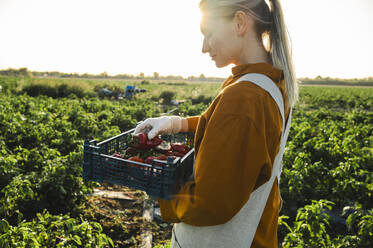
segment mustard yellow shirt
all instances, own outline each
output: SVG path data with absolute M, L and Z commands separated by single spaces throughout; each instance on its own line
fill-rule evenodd
M 274 159 L 279 150 L 282 123 L 281 116 L 276 103 L 268 93 L 258 86 L 249 82 L 234 82 L 246 73 L 261 73 L 271 78 L 278 86 L 284 97 L 286 119 L 289 113 L 289 107 L 285 91 L 284 78 L 282 70 L 277 69 L 266 63 L 240 65 L 232 68 L 232 75 L 222 84 L 220 92 L 202 115 L 188 118 L 188 127 L 190 132 L 195 132 L 195 139 L 194 144 L 196 160 L 194 181 L 186 182 L 172 200 L 164 200 L 158 199 L 163 220 L 173 223 L 183 222 L 190 225 L 203 226 L 222 224 L 228 221 L 240 210 L 250 197 L 251 192 L 270 179 Z M 277 247 L 277 225 L 281 200 L 277 180 L 275 180 L 251 247 Z

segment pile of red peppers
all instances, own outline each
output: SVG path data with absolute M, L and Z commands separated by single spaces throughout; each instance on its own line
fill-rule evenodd
M 122 153 L 116 151 L 112 156 L 148 164 L 153 164 L 153 160 L 160 160 L 167 161 L 170 156 L 173 160 L 177 157 L 183 157 L 192 149 L 185 144 L 179 143 L 174 143 L 170 144 L 162 139 L 158 136 L 154 137 L 153 139 L 149 140 L 146 133 L 141 133 L 134 135 L 129 135 L 127 140 L 127 144 L 128 148 Z

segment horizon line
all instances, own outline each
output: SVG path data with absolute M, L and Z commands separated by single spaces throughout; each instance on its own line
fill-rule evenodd
M 170 78 L 183 80 L 194 79 L 204 79 L 225 80 L 227 77 L 211 76 L 207 76 L 202 73 L 198 75 L 190 75 L 186 77 L 179 75 L 167 74 L 169 75 L 161 75 L 157 72 L 153 72 L 153 75 L 147 75 L 143 72 L 138 73 L 137 75 L 128 73 L 124 73 L 110 74 L 105 71 L 101 73 L 90 73 L 86 72 L 82 73 L 74 72 L 64 72 L 56 70 L 36 71 L 31 71 L 26 67 L 19 67 L 18 69 L 10 67 L 6 69 L 1 69 L 0 67 L 0 72 L 17 72 L 24 71 L 24 73 L 39 74 L 37 73 L 51 74 L 55 73 L 67 76 L 82 78 L 86 76 L 90 77 L 103 78 L 122 78 L 120 77 L 131 79 L 168 79 Z M 298 80 L 343 80 L 373 80 L 373 75 L 371 76 L 356 78 L 358 77 L 352 78 L 345 78 L 325 76 L 319 75 L 315 77 L 304 76 L 306 77 L 297 77 Z

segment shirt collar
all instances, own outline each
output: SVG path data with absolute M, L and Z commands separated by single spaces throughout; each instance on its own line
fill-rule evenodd
M 236 66 L 232 68 L 232 75 L 229 76 L 224 82 L 221 86 L 221 89 L 223 89 L 236 81 L 242 76 L 248 73 L 261 73 L 271 78 L 279 87 L 284 78 L 283 71 L 274 67 L 271 65 L 267 63 L 253 63 L 251 64 L 245 64 Z
M 261 73 L 266 75 L 272 79 L 273 81 L 278 82 L 283 78 L 283 71 L 280 69 L 278 69 L 267 63 L 254 63 L 252 64 L 245 64 L 236 66 L 232 68 L 232 73 L 233 79 L 237 79 L 245 74 L 250 73 Z

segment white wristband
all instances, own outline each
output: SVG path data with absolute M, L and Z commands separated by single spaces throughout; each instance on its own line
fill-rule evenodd
M 171 127 L 172 133 L 179 133 L 181 131 L 182 123 L 182 118 L 179 116 L 170 116 L 171 122 Z

